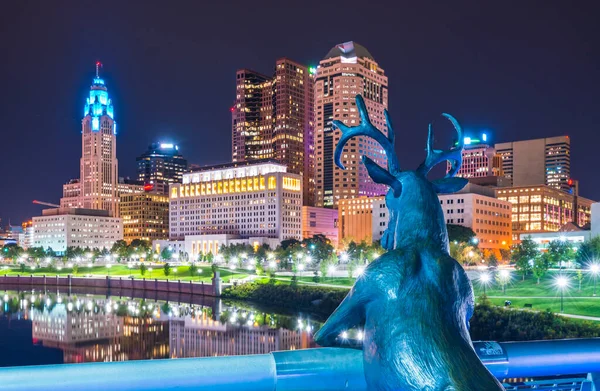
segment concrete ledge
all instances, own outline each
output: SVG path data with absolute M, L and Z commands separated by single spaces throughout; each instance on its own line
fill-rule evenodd
M 162 292 L 191 294 L 209 296 L 215 296 L 215 288 L 210 283 L 174 280 L 140 279 L 117 277 L 75 277 L 71 275 L 66 276 L 48 275 L 41 276 L 25 275 L 0 275 L 0 285 L 22 285 L 57 287 L 81 287 L 94 288 L 144 290 Z

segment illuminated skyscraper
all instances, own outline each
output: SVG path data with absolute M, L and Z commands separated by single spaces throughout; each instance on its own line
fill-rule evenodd
M 523 141 L 509 142 L 496 144 L 496 150 L 502 157 L 503 170 L 506 177 L 511 179 L 512 185 L 516 187 L 540 185 L 544 184 L 556 189 L 571 193 L 571 187 L 569 183 L 570 177 L 570 138 L 566 136 L 553 137 Z
M 366 48 L 354 42 L 347 42 L 333 47 L 319 65 L 316 71 L 315 96 L 315 110 L 316 202 L 316 206 L 337 207 L 338 200 L 363 196 L 375 196 L 385 194 L 387 190 L 386 186 L 374 183 L 370 178 L 365 167 L 361 162 L 361 156 L 367 156 L 383 167 L 388 163 L 383 149 L 375 141 L 365 137 L 355 137 L 346 144 L 341 158 L 347 170 L 341 170 L 334 166 L 333 159 L 335 149 L 341 134 L 339 130 L 332 127 L 332 120 L 339 120 L 349 126 L 359 125 L 360 118 L 355 105 L 355 97 L 358 93 L 363 96 L 372 124 L 387 135 L 387 128 L 383 112 L 388 106 L 388 78 Z
M 171 143 L 154 143 L 149 146 L 147 151 L 136 159 L 137 165 L 138 180 L 144 183 L 146 190 L 168 195 L 168 185 L 171 183 L 181 183 L 182 175 L 187 169 L 187 161 L 179 152 L 178 146 Z
M 462 154 L 462 164 L 456 176 L 466 178 L 479 178 L 493 176 L 498 177 L 503 176 L 502 163 L 502 157 L 496 152 L 494 147 L 487 144 L 488 138 L 487 133 L 482 133 L 480 138 L 468 137 L 464 137 L 464 148 Z M 451 168 L 451 164 L 447 162 L 447 174 Z
M 96 63 L 96 74 L 84 107 L 84 116 L 82 120 L 82 156 L 80 160 L 80 181 L 67 184 L 63 187 L 63 197 L 61 201 L 61 206 L 108 210 L 112 216 L 118 216 L 118 164 L 116 156 L 116 124 L 113 106 L 103 79 L 99 77 L 99 68 L 101 64 Z
M 306 205 L 314 205 L 314 132 L 313 77 L 308 67 L 286 58 L 282 58 L 276 61 L 274 76 L 270 77 L 247 69 L 238 70 L 236 77 L 236 98 L 232 113 L 232 162 L 239 162 L 258 159 L 272 158 L 287 166 L 288 172 L 303 175 L 303 198 Z

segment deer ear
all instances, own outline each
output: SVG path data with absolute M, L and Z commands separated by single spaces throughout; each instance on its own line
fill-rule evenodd
M 454 193 L 462 189 L 468 183 L 468 179 L 457 177 L 452 177 L 450 178 L 444 178 L 435 180 L 431 182 L 433 185 L 436 193 L 441 194 L 445 194 Z
M 399 197 L 402 190 L 402 186 L 399 180 L 372 160 L 366 156 L 362 156 L 362 160 L 367 169 L 368 172 L 373 181 L 380 184 L 384 184 L 388 186 L 393 189 L 394 195 L 395 197 Z

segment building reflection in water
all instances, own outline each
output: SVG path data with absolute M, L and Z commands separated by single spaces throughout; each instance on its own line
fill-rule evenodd
M 34 344 L 62 350 L 64 363 L 101 362 L 152 359 L 259 354 L 280 350 L 291 350 L 315 347 L 312 337 L 312 330 L 318 326 L 300 318 L 260 312 L 250 308 L 240 309 L 233 307 L 223 307 L 219 300 L 211 307 L 188 304 L 157 302 L 147 303 L 143 300 L 110 298 L 77 297 L 6 292 L 2 297 L 5 302 L 0 304 L 0 317 L 19 315 L 23 319 L 29 319 L 32 323 L 32 339 Z
M 274 327 L 266 322 L 259 322 L 255 317 L 244 312 L 248 318 L 253 317 L 246 324 L 230 323 L 213 320 L 204 313 L 199 315 L 170 320 L 169 324 L 170 332 L 170 353 L 172 358 L 264 354 L 274 351 L 303 349 L 316 346 L 308 332 L 304 330 L 292 330 L 281 327 Z

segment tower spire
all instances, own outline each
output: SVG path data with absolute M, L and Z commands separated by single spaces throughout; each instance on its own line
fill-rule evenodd
M 96 78 L 99 78 L 99 69 L 102 65 L 101 62 L 97 61 L 96 64 Z

